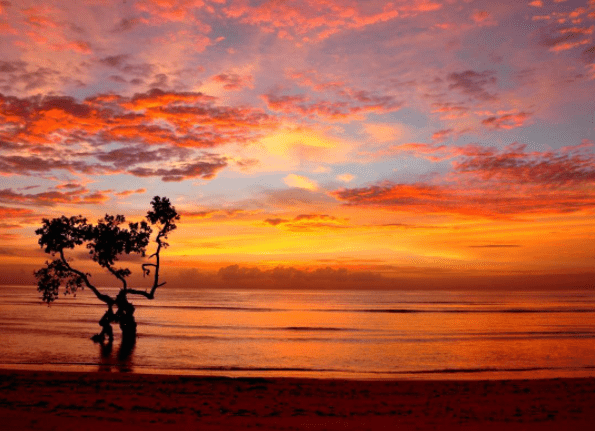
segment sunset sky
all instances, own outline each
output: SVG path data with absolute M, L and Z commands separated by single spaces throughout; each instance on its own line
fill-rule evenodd
M 466 287 L 495 288 L 575 287 L 595 290 L 595 0 L 366 0 L 138 0 L 2 0 L 0 8 L 0 284 L 33 282 L 32 272 L 47 260 L 34 233 L 44 217 L 82 214 L 94 222 L 107 213 L 123 213 L 132 221 L 141 219 L 154 195 L 169 197 L 182 217 L 163 256 L 167 282 L 202 287 Z M 87 253 L 81 249 L 70 254 L 77 261 Z

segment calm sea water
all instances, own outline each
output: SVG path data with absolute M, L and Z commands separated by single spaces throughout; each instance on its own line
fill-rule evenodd
M 100 329 L 97 323 L 105 309 L 87 290 L 75 297 L 61 297 L 50 307 L 41 303 L 34 286 L 0 286 L 0 368 L 59 370 L 96 370 L 153 373 L 244 376 L 283 376 L 373 378 L 468 378 L 472 379 L 595 376 L 595 291 L 513 293 L 509 292 L 295 291 L 253 291 L 162 288 L 154 302 L 140 298 L 135 301 L 139 336 L 133 352 L 120 351 L 119 329 L 115 328 L 116 339 L 111 350 L 95 344 L 88 338 Z

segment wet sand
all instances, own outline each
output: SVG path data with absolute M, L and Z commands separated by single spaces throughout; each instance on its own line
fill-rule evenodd
M 247 429 L 278 430 L 375 430 L 380 429 L 427 430 L 525 430 L 592 429 L 595 423 L 595 379 L 507 380 L 477 381 L 370 381 L 279 378 L 241 378 L 169 376 L 111 373 L 73 373 L 0 370 L 0 428 L 4 430 L 163 430 L 197 429 L 204 430 Z

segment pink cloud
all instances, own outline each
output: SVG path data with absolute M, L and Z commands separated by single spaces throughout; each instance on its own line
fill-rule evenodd
M 507 114 L 499 116 L 491 116 L 481 121 L 483 125 L 489 128 L 498 129 L 505 129 L 507 130 L 523 126 L 529 119 L 532 114 L 524 112 L 518 112 L 520 113 Z
M 444 129 L 433 133 L 432 138 L 432 140 L 436 141 L 441 142 L 445 140 L 453 134 L 453 129 Z
M 287 72 L 288 77 L 297 81 L 299 85 L 311 87 L 318 93 L 322 93 L 322 96 L 311 96 L 306 94 L 280 95 L 274 93 L 266 94 L 261 96 L 266 103 L 269 109 L 300 117 L 306 116 L 311 118 L 320 117 L 334 121 L 348 121 L 361 118 L 366 114 L 374 112 L 384 113 L 399 110 L 404 104 L 391 95 L 379 95 L 374 92 L 360 90 L 344 85 L 341 81 L 321 79 L 317 74 L 311 71 L 306 72 Z
M 244 0 L 233 0 L 223 10 L 227 17 L 238 19 L 244 23 L 258 26 L 262 31 L 276 33 L 279 38 L 292 39 L 301 42 L 315 42 L 323 40 L 339 32 L 350 29 L 356 29 L 395 19 L 399 17 L 408 17 L 423 13 L 435 12 L 443 6 L 439 3 L 423 0 L 414 0 L 395 4 L 372 0 L 365 3 L 358 2 L 351 0 L 346 1 L 334 0 L 311 0 L 299 1 L 291 0 L 280 3 L 265 2 L 255 6 Z
M 134 6 L 138 11 L 146 13 L 161 23 L 176 21 L 182 22 L 185 21 L 196 21 L 194 11 L 206 8 L 206 1 L 200 0 L 140 0 L 134 3 Z

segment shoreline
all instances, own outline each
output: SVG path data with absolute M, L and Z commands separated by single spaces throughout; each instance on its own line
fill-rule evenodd
M 377 372 L 305 369 L 275 368 L 209 367 L 195 369 L 179 368 L 162 369 L 137 366 L 124 361 L 111 363 L 85 363 L 81 364 L 71 363 L 0 363 L 0 371 L 66 373 L 103 373 L 164 376 L 173 377 L 191 377 L 195 378 L 208 377 L 235 378 L 278 378 L 324 380 L 368 381 L 498 381 L 573 379 L 595 379 L 595 371 L 592 367 L 588 368 L 550 368 L 478 369 L 461 369 L 417 370 L 393 372 Z
M 519 380 L 366 380 L 281 377 L 243 377 L 189 376 L 125 373 L 28 371 L 0 369 L 0 420 L 6 430 L 94 429 L 127 430 L 170 430 L 181 427 L 205 430 L 246 429 L 250 428 L 272 430 L 307 429 L 333 430 L 354 429 L 465 429 L 550 430 L 566 428 L 590 429 L 595 421 L 595 378 L 566 378 Z

